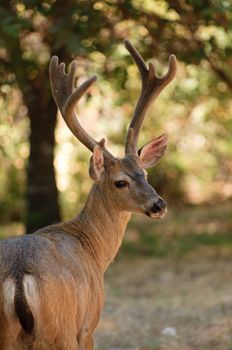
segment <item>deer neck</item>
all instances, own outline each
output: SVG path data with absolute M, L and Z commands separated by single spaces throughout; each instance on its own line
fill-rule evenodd
M 92 256 L 101 267 L 103 271 L 105 271 L 116 255 L 122 242 L 126 227 L 131 215 L 131 213 L 121 210 L 114 202 L 102 187 L 96 184 L 94 184 L 91 190 L 84 207 L 82 210 L 72 222 L 76 228 L 76 235 L 80 240 L 85 249 L 89 251 Z

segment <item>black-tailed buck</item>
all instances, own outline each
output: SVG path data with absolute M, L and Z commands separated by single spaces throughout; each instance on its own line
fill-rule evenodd
M 125 46 L 133 58 L 140 72 L 142 81 L 142 91 L 126 135 L 125 156 L 121 159 L 115 158 L 105 147 L 104 138 L 97 143 L 79 124 L 75 111 L 76 104 L 97 78 L 93 76 L 76 89 L 74 85 L 76 66 L 76 61 L 72 62 L 69 73 L 65 73 L 65 63 L 58 64 L 58 57 L 52 57 L 50 64 L 50 79 L 52 92 L 57 105 L 68 127 L 80 142 L 84 144 L 92 153 L 89 169 L 89 173 L 94 182 L 86 202 L 80 213 L 71 221 L 43 228 L 30 235 L 4 240 L 0 244 L 0 350 L 22 349 L 47 350 L 91 350 L 93 346 L 93 333 L 98 323 L 104 300 L 103 274 L 115 256 L 121 244 L 125 229 L 132 212 L 144 214 L 157 220 L 166 213 L 166 203 L 147 182 L 145 169 L 154 166 L 162 156 L 167 146 L 167 135 L 162 135 L 138 150 L 137 143 L 140 129 L 151 103 L 174 77 L 176 70 L 175 55 L 170 55 L 168 73 L 161 78 L 157 78 L 153 64 L 147 65 L 129 41 L 125 41 Z

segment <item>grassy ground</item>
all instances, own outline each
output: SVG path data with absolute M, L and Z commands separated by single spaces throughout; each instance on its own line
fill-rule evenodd
M 120 253 L 106 274 L 106 302 L 100 323 L 96 332 L 96 341 L 98 350 L 105 350 L 119 348 L 149 350 L 232 350 L 232 224 L 231 205 L 227 204 L 221 207 L 207 207 L 180 209 L 170 212 L 163 220 L 155 222 L 143 217 L 134 217 L 129 227 Z M 23 233 L 23 225 L 14 224 L 0 227 L 0 238 L 15 234 Z M 161 334 L 168 326 L 175 330 L 176 335 L 167 335 Z

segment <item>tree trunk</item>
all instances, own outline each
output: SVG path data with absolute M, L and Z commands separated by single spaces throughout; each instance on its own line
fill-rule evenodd
M 28 64 L 23 58 L 20 44 L 18 36 L 13 40 L 6 37 L 6 46 L 10 55 L 12 70 L 15 74 L 18 85 L 22 93 L 25 104 L 28 109 L 28 114 L 30 121 L 30 153 L 28 162 L 27 175 L 26 206 L 26 233 L 31 233 L 40 228 L 60 221 L 60 213 L 58 201 L 58 194 L 55 177 L 54 160 L 55 132 L 57 109 L 51 93 L 48 76 L 48 66 L 38 70 L 37 76 L 32 79 L 28 74 L 29 70 Z
M 27 104 L 29 111 L 29 116 L 31 125 L 30 144 L 30 152 L 27 173 L 27 192 L 26 201 L 27 205 L 26 228 L 26 233 L 31 233 L 44 226 L 60 221 L 60 214 L 58 202 L 58 193 L 56 185 L 55 177 L 54 160 L 55 132 L 57 108 L 52 98 L 48 99 L 46 104 L 42 103 L 38 95 L 36 106 L 35 104 Z

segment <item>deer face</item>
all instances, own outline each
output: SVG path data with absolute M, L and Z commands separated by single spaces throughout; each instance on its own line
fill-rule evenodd
M 115 159 L 115 161 L 110 163 L 105 162 L 103 153 L 100 147 L 95 147 L 93 155 L 90 162 L 90 177 L 94 180 L 101 186 L 105 194 L 110 196 L 115 205 L 124 211 L 126 211 L 144 214 L 150 217 L 156 219 L 163 217 L 167 211 L 166 203 L 157 193 L 151 185 L 147 181 L 147 173 L 145 168 L 155 165 L 161 157 L 166 146 L 167 136 L 163 135 L 142 149 L 139 156 L 131 155 L 127 155 L 122 159 Z
M 118 203 L 122 209 L 127 211 L 145 214 L 150 217 L 156 219 L 161 218 L 165 214 L 167 210 L 165 201 L 160 197 L 152 186 L 148 183 L 147 178 L 147 171 L 143 168 L 139 157 L 128 156 L 118 162 L 113 171 L 111 171 L 110 177 L 111 189 Z

